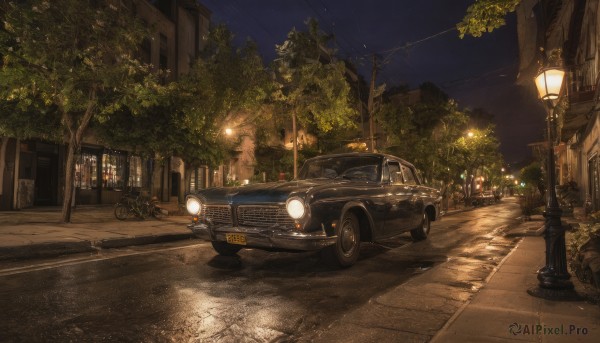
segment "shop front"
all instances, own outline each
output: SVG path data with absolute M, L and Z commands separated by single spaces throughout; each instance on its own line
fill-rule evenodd
M 142 158 L 127 152 L 102 148 L 83 147 L 76 164 L 75 173 L 75 184 L 76 188 L 75 203 L 83 205 L 94 204 L 115 204 L 125 192 L 139 192 L 143 187 L 143 177 Z

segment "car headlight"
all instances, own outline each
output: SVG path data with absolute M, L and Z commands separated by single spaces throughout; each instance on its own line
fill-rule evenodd
M 287 211 L 290 216 L 294 219 L 299 219 L 303 217 L 306 211 L 303 200 L 299 198 L 292 198 L 287 201 L 286 206 Z
M 194 216 L 199 214 L 201 206 L 201 204 L 199 200 L 195 198 L 191 197 L 187 199 L 186 204 L 186 208 L 189 214 L 194 215 Z

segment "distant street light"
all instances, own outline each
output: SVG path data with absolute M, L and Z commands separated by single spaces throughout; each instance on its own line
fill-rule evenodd
M 552 125 L 555 125 L 554 110 L 559 97 L 565 72 L 559 69 L 548 68 L 541 71 L 535 79 L 535 83 L 540 97 L 547 107 L 547 126 L 548 146 L 547 185 L 548 189 L 546 207 L 544 213 L 545 220 L 544 229 L 544 236 L 546 248 L 546 265 L 539 270 L 537 277 L 539 282 L 538 286 L 528 289 L 530 295 L 550 300 L 563 300 L 574 299 L 578 297 L 574 290 L 573 284 L 570 280 L 570 275 L 567 270 L 565 230 L 561 222 L 562 211 L 558 202 L 555 189 L 556 183 L 554 144 Z
M 233 134 L 233 130 L 231 128 L 227 128 L 225 129 L 225 133 L 227 136 L 231 136 Z
M 467 134 L 468 137 L 470 138 L 474 137 L 474 133 L 471 131 L 470 130 Z

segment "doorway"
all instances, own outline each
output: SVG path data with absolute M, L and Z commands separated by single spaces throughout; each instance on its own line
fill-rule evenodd
M 172 172 L 171 175 L 171 197 L 179 197 L 180 182 L 181 174 L 177 172 Z
M 56 154 L 42 153 L 38 153 L 36 159 L 35 195 L 35 199 L 34 204 L 44 206 L 57 205 L 58 158 Z

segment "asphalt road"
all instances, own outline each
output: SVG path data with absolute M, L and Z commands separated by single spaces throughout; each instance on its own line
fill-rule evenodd
M 434 272 L 431 268 L 454 257 L 465 257 L 489 268 L 500 261 L 517 241 L 502 238 L 503 227 L 514 224 L 520 211 L 516 202 L 504 201 L 498 204 L 452 215 L 432 224 L 432 231 L 428 240 L 412 244 L 408 234 L 381 244 L 365 244 L 361 249 L 361 257 L 355 266 L 347 269 L 336 269 L 323 265 L 317 253 L 272 253 L 256 250 L 243 250 L 237 258 L 216 256 L 210 244 L 198 241 L 173 243 L 107 251 L 93 256 L 81 255 L 58 259 L 0 265 L 0 342 L 72 341 L 193 342 L 224 342 L 309 341 L 323 339 L 345 315 L 420 274 Z M 452 285 L 469 291 L 481 285 L 477 284 Z M 501 244 L 487 244 L 494 239 L 503 239 Z M 339 337 L 339 341 L 348 341 L 350 337 Z M 476 249 L 483 242 L 486 249 Z

